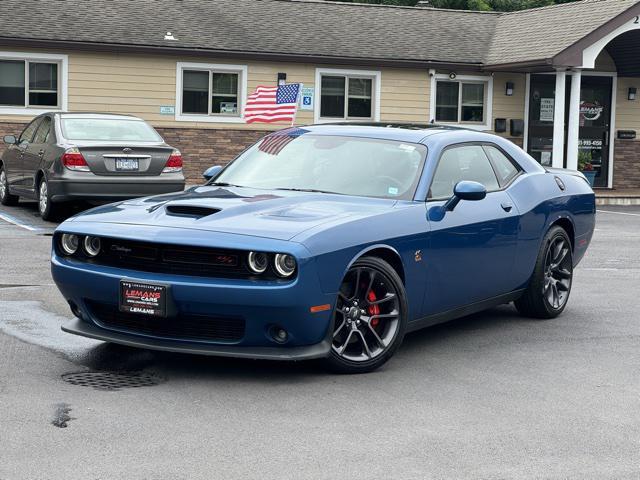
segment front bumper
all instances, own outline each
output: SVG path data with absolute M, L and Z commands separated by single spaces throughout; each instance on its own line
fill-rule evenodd
M 104 200 L 111 201 L 183 191 L 185 186 L 184 176 L 180 173 L 162 174 L 158 176 L 99 176 L 86 172 L 71 172 L 57 178 L 49 178 L 49 190 L 52 201 L 56 202 L 76 200 Z
M 176 352 L 264 359 L 296 360 L 326 357 L 330 351 L 330 336 L 333 310 L 311 313 L 310 306 L 335 304 L 336 294 L 322 292 L 313 259 L 300 259 L 298 275 L 295 280 L 288 282 L 262 280 L 214 278 L 142 272 L 90 264 L 59 256 L 54 252 L 52 258 L 52 275 L 59 289 L 70 304 L 78 319 L 64 326 L 64 331 L 92 338 L 138 347 Z M 205 323 L 208 317 L 242 317 L 244 321 L 244 334 L 237 340 L 220 340 L 167 337 L 106 324 L 92 307 L 92 302 L 107 303 L 117 308 L 121 278 L 129 280 L 167 285 L 174 309 L 170 321 L 180 322 L 180 315 L 200 315 Z M 285 329 L 289 335 L 285 343 L 278 343 L 272 336 L 273 326 Z

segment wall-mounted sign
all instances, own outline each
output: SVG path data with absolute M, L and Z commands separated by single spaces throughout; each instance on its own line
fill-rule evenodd
M 636 131 L 630 130 L 619 130 L 617 133 L 618 139 L 622 139 L 631 140 L 636 139 Z
M 174 115 L 175 113 L 175 106 L 160 106 L 160 114 L 163 115 Z
M 301 89 L 300 100 L 300 110 L 314 110 L 314 87 L 304 87 Z
M 555 98 L 540 98 L 540 122 L 553 122 L 554 118 L 554 112 Z
M 220 105 L 220 113 L 227 113 L 236 114 L 237 112 L 237 103 L 235 102 L 221 102 Z

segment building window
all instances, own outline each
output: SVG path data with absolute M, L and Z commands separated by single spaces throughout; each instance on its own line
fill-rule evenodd
M 379 114 L 377 110 L 377 104 L 379 96 L 380 72 L 369 72 L 329 69 L 325 70 L 319 69 L 316 72 L 316 97 L 318 98 L 316 108 L 316 120 L 351 120 L 355 121 L 378 120 Z
M 178 63 L 178 68 L 176 120 L 199 121 L 229 121 L 242 122 L 241 116 L 246 94 L 246 66 L 197 64 Z
M 431 82 L 436 94 L 431 97 L 433 102 L 431 118 L 438 122 L 446 124 L 467 124 L 481 128 L 489 129 L 491 118 L 492 79 L 484 77 L 458 77 L 452 80 L 447 76 L 438 76 Z
M 61 106 L 59 91 L 59 63 L 29 60 L 0 59 L 0 106 L 31 108 L 29 107 L 57 107 Z

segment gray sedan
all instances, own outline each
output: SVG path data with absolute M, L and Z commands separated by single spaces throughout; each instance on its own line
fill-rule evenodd
M 167 144 L 153 128 L 141 119 L 132 116 L 88 113 L 46 113 L 35 118 L 18 137 L 9 134 L 3 138 L 8 147 L 0 158 L 0 203 L 7 205 L 17 204 L 19 196 L 37 200 L 40 215 L 46 220 L 56 218 L 62 203 L 77 200 L 110 201 L 184 190 L 185 181 L 182 169 L 182 158 L 180 152 Z

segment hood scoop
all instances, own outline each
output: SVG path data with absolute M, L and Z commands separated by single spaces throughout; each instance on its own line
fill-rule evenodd
M 205 217 L 219 212 L 220 209 L 209 207 L 193 205 L 169 205 L 165 207 L 165 208 L 168 215 L 185 217 L 196 218 L 196 219 Z

